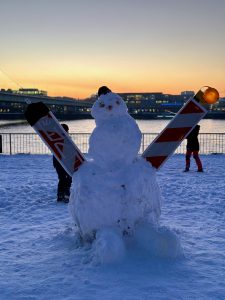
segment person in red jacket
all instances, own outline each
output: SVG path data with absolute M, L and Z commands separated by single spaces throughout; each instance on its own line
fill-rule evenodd
M 200 125 L 196 125 L 186 138 L 187 139 L 186 154 L 186 167 L 184 171 L 187 172 L 189 171 L 190 165 L 190 160 L 192 153 L 194 158 L 198 169 L 198 172 L 203 172 L 203 169 L 201 161 L 199 157 L 199 145 L 198 136 L 200 128 Z

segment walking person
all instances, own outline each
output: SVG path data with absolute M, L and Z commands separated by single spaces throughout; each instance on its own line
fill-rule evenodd
M 192 153 L 194 158 L 198 169 L 197 171 L 199 172 L 203 172 L 203 169 L 201 161 L 199 157 L 199 143 L 198 136 L 200 128 L 200 125 L 196 125 L 186 138 L 187 139 L 186 154 L 186 167 L 184 171 L 187 172 L 189 171 L 190 167 L 190 160 Z
M 72 180 L 71 176 L 67 173 L 55 157 L 54 155 L 53 158 L 53 165 L 56 170 L 58 177 L 57 199 L 58 203 L 59 202 L 69 203 L 70 189 L 72 181 Z M 61 125 L 67 133 L 69 130 L 69 128 L 67 124 L 61 124 Z

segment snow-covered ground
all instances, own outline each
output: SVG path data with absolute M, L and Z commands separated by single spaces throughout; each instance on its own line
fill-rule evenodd
M 169 159 L 158 173 L 157 177 L 164 200 L 162 207 L 161 225 L 176 231 L 183 247 L 184 257 L 173 259 L 157 258 L 133 245 L 128 248 L 124 259 L 120 263 L 97 265 L 91 260 L 93 248 L 88 245 L 81 247 L 78 242 L 70 215 L 67 204 L 57 203 L 55 199 L 57 179 L 50 155 L 20 155 L 8 156 L 0 155 L 0 299 L 129 299 L 225 299 L 225 204 L 224 155 L 215 155 L 201 156 L 205 172 L 198 174 L 193 161 L 190 173 L 183 173 L 184 163 L 184 155 L 176 155 Z

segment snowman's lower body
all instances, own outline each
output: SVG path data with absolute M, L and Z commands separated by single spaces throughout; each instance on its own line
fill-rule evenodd
M 143 158 L 139 158 L 129 164 L 116 166 L 116 164 L 111 168 L 102 168 L 95 164 L 94 161 L 87 162 L 81 167 L 79 171 L 74 174 L 73 179 L 72 191 L 70 198 L 70 212 L 82 236 L 93 236 L 99 229 L 110 228 L 117 228 L 123 235 L 132 234 L 137 224 L 144 222 L 155 224 L 157 223 L 160 215 L 160 191 L 156 179 L 155 170 Z
M 167 258 L 172 259 L 183 256 L 183 251 L 181 246 L 180 241 L 176 233 L 172 230 L 164 226 L 156 226 L 152 224 L 148 223 L 140 223 L 135 226 L 132 236 L 126 235 L 125 237 L 118 229 L 114 228 L 106 228 L 97 230 L 94 241 L 93 246 L 93 262 L 100 263 L 111 263 L 119 261 L 124 258 L 127 250 L 134 249 L 135 253 L 142 253 L 144 252 L 152 257 L 163 258 Z
M 73 182 L 69 205 L 71 214 L 83 240 L 90 240 L 93 242 L 94 256 L 97 261 L 101 263 L 110 262 L 120 259 L 124 255 L 127 244 L 132 243 L 137 246 L 148 251 L 151 255 L 161 257 L 176 257 L 181 255 L 182 251 L 179 240 L 176 234 L 168 228 L 158 226 L 160 214 L 160 202 L 161 197 L 159 188 L 156 179 L 155 170 L 144 159 L 140 158 L 128 165 L 122 165 L 112 168 L 102 169 L 93 162 L 86 162 L 73 177 Z

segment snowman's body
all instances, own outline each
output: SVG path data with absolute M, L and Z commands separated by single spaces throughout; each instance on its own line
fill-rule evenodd
M 160 191 L 155 176 L 155 171 L 147 161 L 137 155 L 141 144 L 141 133 L 135 121 L 127 112 L 127 106 L 120 96 L 111 92 L 104 95 L 100 96 L 92 108 L 92 115 L 95 119 L 96 123 L 96 127 L 91 135 L 89 143 L 89 160 L 80 167 L 79 171 L 74 174 L 73 179 L 72 193 L 70 199 L 70 210 L 74 219 L 82 234 L 83 235 L 88 235 L 106 227 L 117 227 L 123 232 L 132 232 L 136 224 L 143 222 L 156 223 L 160 215 Z

